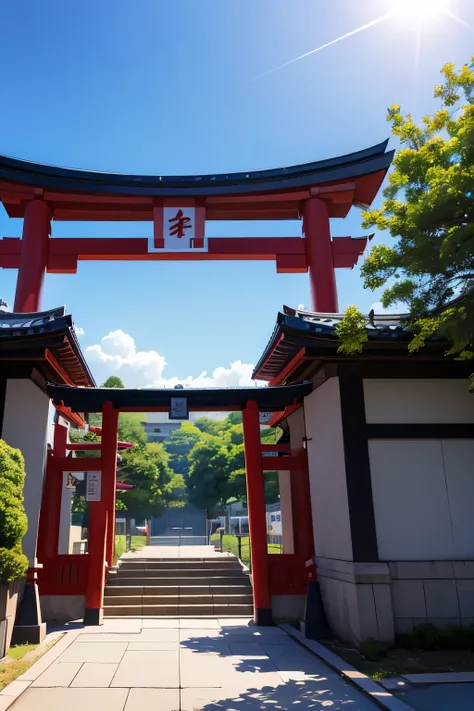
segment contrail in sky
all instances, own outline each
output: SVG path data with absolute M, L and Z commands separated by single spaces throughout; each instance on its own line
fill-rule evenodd
M 296 62 L 301 60 L 322 50 L 341 41 L 366 30 L 388 19 L 393 13 L 388 13 L 364 25 L 314 49 L 286 62 L 252 78 L 248 83 L 251 83 L 271 74 Z

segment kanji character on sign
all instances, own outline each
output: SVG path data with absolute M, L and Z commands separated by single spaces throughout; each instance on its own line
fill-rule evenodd
M 183 211 L 179 209 L 175 217 L 168 220 L 170 224 L 169 233 L 170 236 L 175 236 L 178 238 L 183 238 L 185 235 L 185 230 L 192 228 L 191 218 L 183 215 Z

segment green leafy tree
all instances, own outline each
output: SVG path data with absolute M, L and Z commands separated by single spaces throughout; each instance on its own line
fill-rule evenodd
M 137 446 L 143 447 L 147 444 L 148 440 L 146 433 L 141 422 L 143 415 L 136 413 L 130 413 L 122 412 L 119 414 L 118 429 L 118 440 L 133 443 Z
M 121 481 L 133 485 L 133 489 L 124 491 L 121 495 L 121 500 L 125 504 L 129 516 L 138 519 L 144 519 L 160 515 L 167 501 L 172 474 L 168 462 L 169 458 L 162 444 L 151 443 L 144 446 L 138 446 L 126 452 L 120 465 L 118 475 Z
M 169 497 L 167 505 L 172 508 L 181 508 L 187 505 L 188 499 L 188 492 L 184 478 L 182 474 L 173 474 L 169 484 Z
M 223 437 L 225 441 L 232 445 L 236 445 L 243 444 L 243 429 L 242 424 L 236 424 L 234 425 L 230 425 L 225 429 L 223 433 Z
M 363 212 L 363 228 L 376 227 L 389 233 L 396 242 L 389 246 L 382 244 L 373 248 L 361 269 L 365 287 L 373 290 L 385 287 L 382 298 L 384 308 L 402 303 L 410 314 L 410 324 L 415 335 L 409 346 L 412 352 L 423 347 L 426 340 L 434 335 L 445 337 L 452 345 L 448 353 L 464 359 L 473 359 L 474 330 L 474 65 L 466 65 L 457 70 L 454 64 L 448 64 L 442 69 L 443 83 L 434 88 L 434 97 L 439 100 L 439 108 L 417 124 L 411 115 L 403 115 L 400 106 L 394 105 L 388 111 L 387 119 L 392 125 L 392 132 L 399 139 L 401 146 L 394 159 L 394 166 L 383 194 L 385 198 L 382 209 Z M 360 352 L 367 337 L 363 316 L 352 306 L 338 328 L 342 353 Z
M 121 378 L 115 375 L 111 375 L 103 384 L 102 387 L 109 388 L 118 388 L 122 389 L 126 387 L 125 386 Z
M 225 428 L 225 420 L 219 420 L 211 419 L 206 417 L 202 417 L 195 420 L 194 425 L 203 432 L 216 436 Z
M 220 438 L 204 433 L 200 441 L 195 444 L 189 456 L 190 467 L 187 485 L 190 490 L 189 499 L 196 507 L 206 509 L 210 516 L 215 510 L 217 505 L 228 498 L 229 451 Z
M 10 582 L 25 575 L 28 567 L 28 561 L 22 552 L 22 539 L 28 529 L 28 523 L 23 504 L 23 491 L 25 476 L 23 456 L 20 451 L 9 446 L 2 440 L 0 440 L 0 581 L 6 583 Z
M 186 478 L 189 473 L 190 464 L 189 457 L 190 453 L 194 446 L 203 437 L 203 432 L 192 424 L 187 422 L 183 422 L 180 428 L 172 432 L 170 438 L 164 444 L 166 450 L 170 456 L 170 465 L 173 471 L 182 475 Z

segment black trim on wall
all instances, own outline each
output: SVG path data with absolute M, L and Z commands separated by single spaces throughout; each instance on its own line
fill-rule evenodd
M 468 361 L 457 361 L 446 359 L 426 360 L 418 359 L 415 355 L 413 359 L 393 360 L 385 357 L 385 362 L 381 360 L 374 361 L 342 362 L 337 363 L 338 375 L 351 375 L 355 377 L 367 378 L 408 379 L 414 378 L 427 379 L 468 379 L 472 371 L 472 364 Z
M 6 396 L 6 388 L 7 378 L 0 376 L 0 438 L 2 437 L 4 413 Z
M 355 562 L 373 562 L 378 561 L 378 552 L 374 510 L 371 481 L 371 477 L 366 425 L 364 393 L 362 379 L 347 375 L 339 376 L 342 421 L 348 502 L 353 552 L 353 558 Z
M 366 435 L 368 439 L 469 439 L 474 438 L 474 424 L 465 423 L 457 424 L 390 424 L 368 424 L 366 427 Z

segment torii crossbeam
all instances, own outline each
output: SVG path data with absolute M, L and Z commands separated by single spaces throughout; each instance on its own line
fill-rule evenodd
M 300 273 L 309 271 L 314 311 L 330 313 L 338 312 L 335 268 L 353 268 L 364 249 L 368 238 L 331 237 L 330 218 L 345 217 L 352 206 L 369 206 L 375 198 L 392 160 L 393 152 L 386 152 L 387 141 L 371 148 L 341 157 L 280 169 L 229 174 L 189 176 L 134 176 L 57 168 L 0 156 L 0 199 L 10 217 L 24 217 L 23 238 L 7 237 L 0 240 L 0 267 L 19 269 L 14 309 L 18 313 L 39 311 L 44 273 L 76 273 L 79 260 L 275 260 L 278 273 Z M 275 220 L 303 218 L 303 237 L 253 238 L 206 238 L 204 223 L 208 220 Z M 78 238 L 64 239 L 51 237 L 51 220 L 84 221 L 153 221 L 153 235 L 149 238 Z

